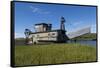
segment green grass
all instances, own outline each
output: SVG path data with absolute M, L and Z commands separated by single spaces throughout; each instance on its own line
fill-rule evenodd
M 30 46 L 32 45 L 24 46 L 16 46 L 15 49 L 15 65 L 18 66 L 29 65 L 33 65 L 48 64 L 54 64 L 65 63 L 80 62 L 85 62 L 96 61 L 96 48 L 92 46 L 76 44 L 75 43 L 73 44 L 57 44 L 41 45 L 34 45 Z

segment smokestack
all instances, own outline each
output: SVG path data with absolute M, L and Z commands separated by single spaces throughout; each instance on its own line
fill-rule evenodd
M 61 17 L 61 23 L 60 28 L 61 30 L 65 30 L 65 24 L 64 26 L 65 21 L 64 17 Z
M 51 31 L 52 25 L 53 24 L 48 24 L 48 31 Z

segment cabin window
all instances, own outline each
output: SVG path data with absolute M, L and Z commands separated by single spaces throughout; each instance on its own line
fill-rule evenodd
M 52 35 L 55 35 L 55 33 L 52 33 Z

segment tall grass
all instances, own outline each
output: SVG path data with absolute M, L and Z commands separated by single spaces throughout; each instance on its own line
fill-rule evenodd
M 96 61 L 96 48 L 92 46 L 87 46 L 89 45 L 85 46 L 84 44 L 84 46 L 79 44 L 75 44 L 76 43 L 72 44 L 57 44 L 41 45 L 34 45 L 30 46 L 32 45 L 24 46 L 16 46 L 15 49 L 15 65 L 17 66 L 30 65 L 34 65 L 49 64 L 54 64 L 65 63 L 80 62 L 85 62 Z

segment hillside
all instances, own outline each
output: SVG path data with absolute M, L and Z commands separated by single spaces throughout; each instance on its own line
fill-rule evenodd
M 97 35 L 96 33 L 88 33 L 90 34 L 85 34 L 78 37 L 71 39 L 74 40 L 96 40 L 97 38 L 96 39 Z

